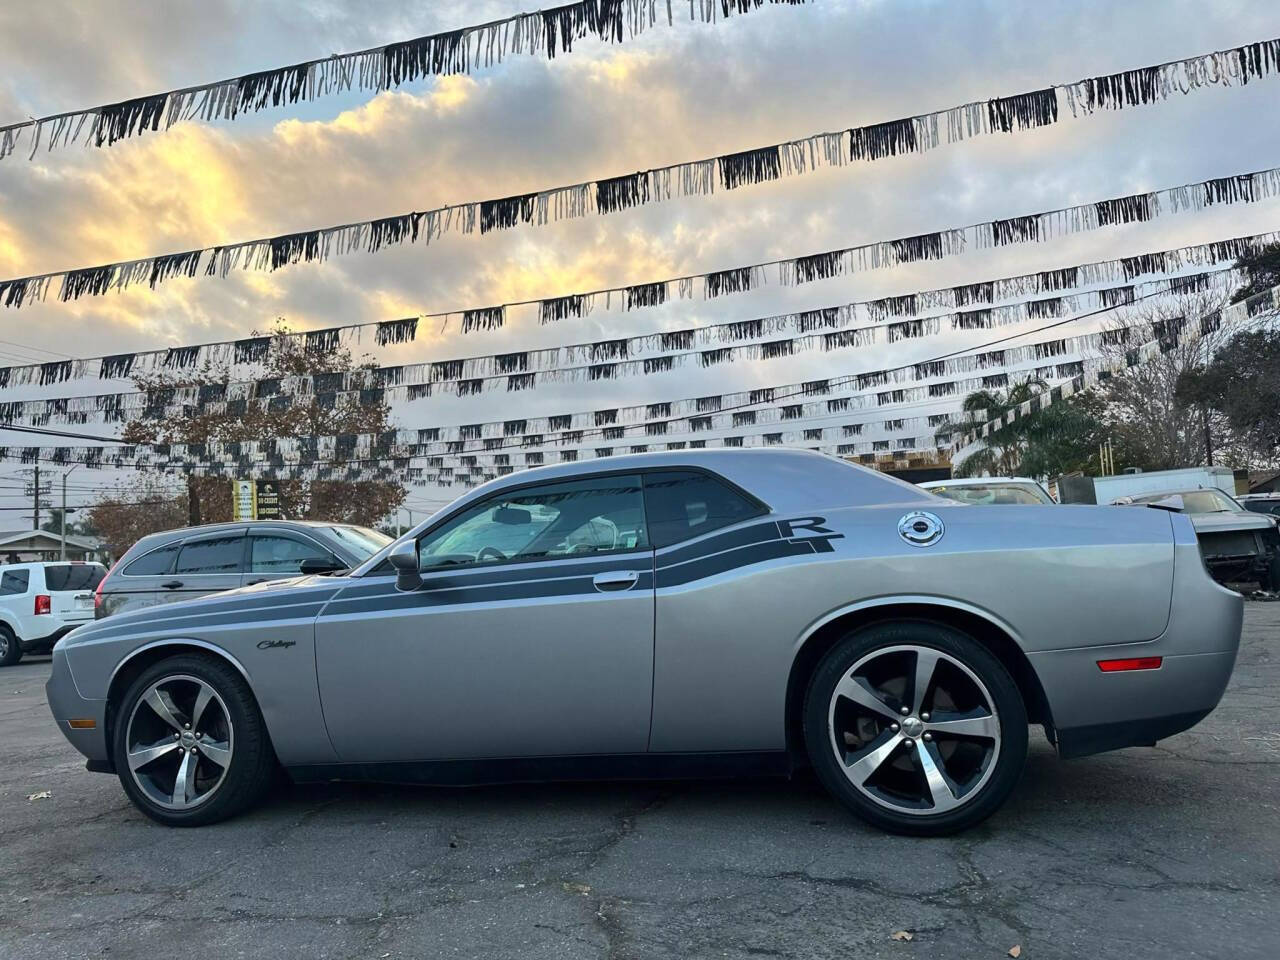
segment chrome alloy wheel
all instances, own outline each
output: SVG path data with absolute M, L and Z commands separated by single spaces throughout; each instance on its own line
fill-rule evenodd
M 157 681 L 135 702 L 126 730 L 125 748 L 130 774 L 136 784 L 151 801 L 168 810 L 187 810 L 206 802 L 223 783 L 233 755 L 234 736 L 228 711 L 222 699 L 209 683 L 189 675 L 172 675 Z
M 900 645 L 878 649 L 858 660 L 834 688 L 828 711 L 830 742 L 841 770 L 856 789 L 877 804 L 902 814 L 924 816 L 949 812 L 973 800 L 994 771 L 1001 747 L 1000 719 L 988 689 L 974 672 L 953 656 L 928 646 Z

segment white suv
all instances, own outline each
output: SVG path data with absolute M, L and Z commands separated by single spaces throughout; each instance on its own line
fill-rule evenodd
M 95 590 L 106 574 L 105 568 L 99 563 L 66 562 L 35 562 L 0 565 L 0 667 L 17 663 L 25 653 L 47 653 L 58 640 L 76 627 L 94 619 Z

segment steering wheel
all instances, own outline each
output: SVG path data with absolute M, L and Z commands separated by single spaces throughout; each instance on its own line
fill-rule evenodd
M 508 559 L 507 555 L 495 547 L 489 546 L 484 546 L 477 554 L 477 561 L 483 560 L 489 557 L 495 558 L 501 561 Z

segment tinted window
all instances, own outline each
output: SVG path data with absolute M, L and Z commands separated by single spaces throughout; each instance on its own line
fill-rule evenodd
M 645 476 L 644 484 L 645 502 L 651 541 L 655 547 L 661 547 L 695 537 L 764 513 L 759 506 L 720 480 L 702 472 L 656 472 Z
M 51 592 L 64 591 L 82 591 L 95 589 L 105 576 L 105 569 L 97 564 L 67 564 L 65 565 L 49 565 L 45 567 L 46 588 Z
M 237 574 L 242 570 L 244 538 L 242 534 L 186 542 L 181 549 L 175 569 L 175 574 Z
M 272 574 L 299 574 L 302 561 L 309 559 L 329 561 L 333 558 L 330 553 L 313 544 L 294 539 L 275 536 L 255 536 L 251 538 L 249 572 Z
M 134 560 L 122 571 L 125 576 L 159 576 L 166 575 L 172 572 L 174 562 L 178 549 L 177 545 L 173 544 L 150 552 Z
M 29 583 L 29 571 L 25 570 L 3 572 L 0 576 L 0 595 L 9 595 L 22 594 L 27 591 Z
M 420 543 L 421 566 L 424 571 L 454 565 L 542 559 L 648 549 L 641 482 L 637 476 L 606 477 L 528 488 L 498 495 L 467 510 L 428 535 Z

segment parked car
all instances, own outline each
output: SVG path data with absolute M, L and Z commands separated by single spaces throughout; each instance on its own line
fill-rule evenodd
M 390 537 L 366 528 L 343 524 L 272 520 L 216 524 L 169 531 L 144 537 L 126 552 L 97 587 L 95 610 L 98 619 L 123 612 L 194 598 L 271 580 L 340 571 L 358 566 L 392 541 Z
M 1017 507 L 962 506 L 885 475 L 817 453 L 795 450 L 699 450 L 616 457 L 523 471 L 480 485 L 347 574 L 244 587 L 231 593 L 112 617 L 77 630 L 57 645 L 47 695 L 57 725 L 95 771 L 116 772 L 128 796 L 148 816 L 172 826 L 210 823 L 242 811 L 263 795 L 279 762 L 295 780 L 372 779 L 442 783 L 603 777 L 690 776 L 760 771 L 785 775 L 806 763 L 852 811 L 887 830 L 935 835 L 970 827 L 997 809 L 1020 779 L 1030 722 L 1043 725 L 1062 758 L 1155 742 L 1193 726 L 1217 704 L 1232 671 L 1241 631 L 1243 598 L 1213 582 L 1200 562 L 1191 519 L 1170 511 L 1089 506 Z
M 1259 493 L 1242 495 L 1236 498 L 1245 509 L 1252 512 L 1276 516 L 1280 516 L 1280 493 Z
M 25 653 L 48 653 L 59 639 L 81 624 L 92 621 L 94 614 L 94 591 L 107 572 L 102 564 L 78 562 L 30 562 L 0 566 L 0 666 L 16 665 Z
M 1265 590 L 1280 591 L 1280 537 L 1276 518 L 1248 510 L 1218 487 L 1193 490 L 1174 491 L 1121 499 L 1116 502 L 1142 505 L 1160 503 L 1189 515 L 1195 528 L 1204 561 L 1215 578 L 1223 583 L 1256 582 Z
M 1017 477 L 986 477 L 923 482 L 919 486 L 942 497 L 965 503 L 983 504 L 1050 505 L 1056 503 L 1043 486 L 1034 479 Z

